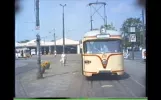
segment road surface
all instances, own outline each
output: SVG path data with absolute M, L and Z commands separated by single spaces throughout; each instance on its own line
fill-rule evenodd
M 80 55 L 67 55 L 67 63 L 65 67 L 67 69 L 64 71 L 73 72 L 60 75 L 49 77 L 52 78 L 47 80 L 49 81 L 43 81 L 31 84 L 25 90 L 20 80 L 24 73 L 30 72 L 32 70 L 36 69 L 36 57 L 32 57 L 31 59 L 25 60 L 16 60 L 16 67 L 15 71 L 16 83 L 16 97 L 33 97 L 37 96 L 48 97 L 145 97 L 145 63 L 140 61 L 125 60 L 125 75 L 121 76 L 117 76 L 113 75 L 113 76 L 106 74 L 94 75 L 93 77 L 89 78 L 84 77 L 81 72 L 81 59 Z M 52 60 L 59 63 L 60 55 L 55 58 L 52 56 L 42 56 L 42 60 Z M 62 71 L 58 71 L 59 69 L 60 68 L 53 67 L 55 71 L 55 73 L 57 72 L 63 73 L 63 69 L 60 70 Z M 44 85 L 46 88 L 41 87 L 40 83 L 46 85 Z M 28 93 L 24 92 L 28 91 Z M 27 75 L 29 74 L 24 74 Z M 44 83 L 47 82 L 49 83 Z M 37 84 L 39 85 L 34 85 Z
M 139 51 L 135 51 L 134 54 L 134 59 L 137 60 L 142 60 L 142 54 L 141 53 L 143 52 Z M 129 51 L 130 55 L 131 58 L 132 56 L 132 51 Z

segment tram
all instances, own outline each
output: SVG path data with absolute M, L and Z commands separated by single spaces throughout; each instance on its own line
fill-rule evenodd
M 30 50 L 27 48 L 19 48 L 21 49 L 16 49 L 15 52 L 16 58 L 27 58 L 31 57 Z
M 122 75 L 124 74 L 124 64 L 123 49 L 121 32 L 110 30 L 101 29 L 99 30 L 93 30 L 86 33 L 85 34 L 82 40 L 81 48 L 82 50 L 82 71 L 83 75 L 89 77 L 93 75 L 94 74 L 105 73 L 109 73 L 113 74 Z

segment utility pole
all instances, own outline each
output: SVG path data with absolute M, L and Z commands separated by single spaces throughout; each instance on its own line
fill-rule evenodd
M 55 28 L 54 30 L 54 54 L 56 51 L 56 41 L 55 32 Z
M 45 42 L 45 36 L 44 39 L 44 56 L 46 53 Z
M 143 34 L 143 46 L 144 50 L 146 47 L 145 42 L 145 37 L 146 39 L 145 35 L 146 37 L 145 33 L 146 35 L 145 31 L 144 18 L 144 8 L 142 8 L 142 22 Z
M 134 43 L 137 42 L 136 39 L 136 35 L 135 31 L 136 33 L 135 28 L 137 27 L 133 26 L 130 26 L 128 31 L 130 32 L 130 41 L 132 44 L 132 60 L 134 60 Z
M 38 54 L 37 65 L 38 71 L 37 75 L 37 79 L 39 79 L 43 78 L 43 76 L 41 70 L 41 61 L 40 48 L 41 50 L 40 45 L 40 37 L 39 32 L 38 32 L 36 36 L 37 40 L 37 50 Z M 39 15 L 39 0 L 36 0 L 36 4 L 35 2 L 36 8 L 36 29 L 39 31 L 40 26 Z
M 66 5 L 67 4 L 62 5 L 62 4 L 59 5 L 63 7 L 63 15 L 62 13 L 63 17 L 62 15 L 63 23 L 63 54 L 65 54 L 65 33 L 64 20 L 64 8 Z
M 124 48 L 126 51 L 126 39 L 125 32 L 123 32 L 124 36 Z
M 123 32 L 124 44 L 124 48 L 126 51 L 126 39 L 125 32 L 123 30 L 125 30 L 125 27 L 123 27 L 122 31 Z

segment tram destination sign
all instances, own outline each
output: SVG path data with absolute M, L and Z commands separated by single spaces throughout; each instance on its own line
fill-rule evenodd
M 111 36 L 108 34 L 101 34 L 97 35 L 97 38 L 109 38 Z

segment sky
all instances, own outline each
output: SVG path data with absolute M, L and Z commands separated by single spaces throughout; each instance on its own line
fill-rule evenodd
M 62 38 L 63 29 L 62 26 L 63 26 L 62 21 L 62 10 L 63 10 L 60 4 L 66 4 L 66 6 L 64 9 L 65 30 L 65 37 L 69 39 L 76 40 L 80 40 L 86 32 L 90 30 L 90 7 L 87 5 L 90 3 L 96 2 L 97 0 L 40 0 L 40 19 L 40 28 L 39 33 L 43 40 L 44 39 L 46 40 L 44 41 L 49 41 L 53 40 L 53 36 L 54 30 L 55 29 L 56 38 L 58 39 Z M 141 18 L 141 9 L 137 6 L 136 5 L 136 0 L 98 0 L 99 3 L 100 2 L 104 2 L 107 4 L 106 7 L 107 22 L 108 24 L 113 23 L 117 30 L 119 30 L 126 19 L 131 17 L 136 18 Z M 15 16 L 15 41 L 32 40 L 36 38 L 37 31 L 35 31 L 35 6 L 34 4 L 35 0 L 20 0 L 21 12 Z M 95 13 L 93 17 L 93 28 L 100 28 L 100 26 L 104 24 L 102 19 L 99 15 L 99 14 Z M 103 6 L 98 12 L 103 16 Z M 97 10 L 101 5 L 96 5 L 94 6 Z M 92 8 L 92 15 L 95 11 L 96 10 Z

